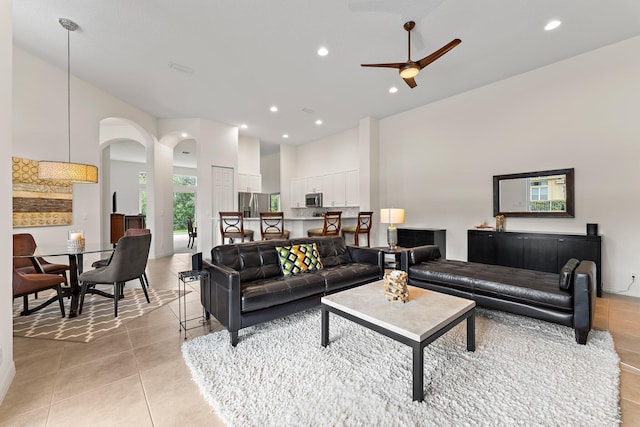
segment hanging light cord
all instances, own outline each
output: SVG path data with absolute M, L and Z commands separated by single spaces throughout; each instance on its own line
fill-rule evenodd
M 70 134 L 71 130 L 71 126 L 70 119 L 71 121 L 70 112 L 70 30 L 71 29 L 67 28 L 67 99 L 68 127 L 68 153 L 69 163 L 71 163 L 71 138 Z

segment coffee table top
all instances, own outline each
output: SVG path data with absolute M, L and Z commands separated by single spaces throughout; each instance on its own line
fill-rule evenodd
M 321 303 L 337 309 L 361 319 L 399 334 L 415 341 L 421 342 L 450 322 L 465 313 L 473 309 L 476 305 L 474 301 L 412 286 L 408 286 L 410 300 L 405 303 L 386 300 L 384 293 L 384 282 L 380 280 L 371 283 L 323 297 Z

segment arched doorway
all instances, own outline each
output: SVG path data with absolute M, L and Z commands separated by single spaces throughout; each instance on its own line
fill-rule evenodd
M 107 118 L 100 121 L 100 139 L 102 178 L 100 183 L 102 208 L 101 228 L 102 242 L 110 242 L 110 214 L 115 212 L 127 215 L 135 215 L 144 214 L 146 218 L 146 227 L 153 229 L 154 221 L 152 206 L 153 192 L 151 188 L 147 188 L 153 168 L 149 161 L 150 155 L 149 151 L 153 149 L 154 141 L 153 137 L 140 126 L 126 119 L 118 118 Z M 155 252 L 152 244 L 150 256 Z

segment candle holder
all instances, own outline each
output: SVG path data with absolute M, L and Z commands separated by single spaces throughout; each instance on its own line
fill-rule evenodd
M 67 253 L 79 253 L 85 250 L 85 241 L 84 236 L 82 230 L 70 230 L 68 234 L 67 247 Z

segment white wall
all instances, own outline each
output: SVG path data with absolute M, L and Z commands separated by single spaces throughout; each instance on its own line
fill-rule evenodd
M 233 168 L 237 177 L 238 163 L 238 128 L 231 126 L 206 120 L 200 120 L 200 136 L 197 140 L 198 168 L 197 210 L 198 226 L 198 238 L 196 242 L 198 252 L 203 252 L 204 258 L 210 258 L 210 251 L 213 246 L 213 232 L 220 232 L 213 227 L 214 221 L 212 214 L 213 207 L 212 188 L 212 167 L 216 166 Z M 237 179 L 234 184 L 234 193 L 237 193 Z
M 128 215 L 135 215 L 139 213 L 139 192 L 140 188 L 139 179 L 139 174 L 141 171 L 146 172 L 146 165 L 141 163 L 129 162 L 115 160 L 111 160 L 110 164 L 111 172 L 111 195 L 115 191 L 117 194 L 117 209 L 118 213 L 122 213 Z
M 294 178 L 299 177 L 316 176 L 358 169 L 357 165 L 360 160 L 358 126 L 348 130 L 329 137 L 302 145 L 296 146 L 296 158 L 293 173 Z
M 260 155 L 260 139 L 243 136 L 238 136 L 238 168 L 237 173 L 250 174 L 260 174 L 261 165 L 260 164 L 261 160 Z
M 68 160 L 68 148 L 66 104 L 66 71 L 57 68 L 15 47 L 13 53 L 13 155 L 38 160 Z M 157 135 L 155 118 L 127 104 L 107 93 L 71 75 L 71 160 L 100 166 L 101 152 L 99 145 L 100 137 L 100 120 L 110 117 L 117 117 L 133 121 L 153 135 Z M 101 237 L 100 224 L 104 217 L 102 212 L 111 210 L 111 205 L 102 206 L 99 184 L 75 184 L 73 191 L 73 224 L 69 227 L 53 227 L 21 228 L 19 231 L 33 233 L 40 245 L 55 244 L 65 240 L 68 228 L 82 228 L 89 241 L 97 242 Z
M 12 292 L 10 284 L 11 280 L 11 247 L 9 243 L 12 239 L 11 190 L 11 156 L 3 155 L 0 171 L 0 241 L 6 242 L 0 248 L 0 269 L 3 286 L 0 286 L 0 300 L 3 308 L 0 309 L 0 404 L 4 398 L 15 374 L 15 366 L 13 361 L 12 312 Z M 0 152 L 9 153 L 12 149 L 12 5 L 10 0 L 0 0 L 0 74 L 3 78 L 0 78 Z
M 280 172 L 281 174 L 280 161 L 280 152 L 262 155 L 260 159 L 260 172 L 262 176 L 262 193 L 277 193 L 281 191 Z
M 553 231 L 584 234 L 586 223 L 598 223 L 603 239 L 603 287 L 607 291 L 624 289 L 631 282 L 631 272 L 640 272 L 640 251 L 636 248 L 640 237 L 640 224 L 638 220 L 640 177 L 637 170 L 640 163 L 640 55 L 629 54 L 640 51 L 640 36 L 583 55 L 388 118 L 380 120 L 380 137 L 381 203 L 406 208 L 406 226 L 447 228 L 447 258 L 465 260 L 467 247 L 466 230 L 485 220 L 492 224 L 492 175 L 575 167 L 575 218 L 506 218 L 506 230 Z M 629 294 L 640 296 L 640 285 L 635 285 Z

